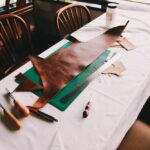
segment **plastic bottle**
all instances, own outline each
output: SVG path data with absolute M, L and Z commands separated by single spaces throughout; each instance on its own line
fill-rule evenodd
M 116 18 L 117 4 L 115 3 L 110 3 L 107 5 L 106 12 L 106 27 L 109 28 L 113 27 L 113 26 L 115 22 Z

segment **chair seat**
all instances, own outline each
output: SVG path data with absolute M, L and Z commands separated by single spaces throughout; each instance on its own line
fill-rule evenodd
M 126 135 L 123 140 L 119 146 L 117 150 L 150 150 L 150 126 L 145 123 L 141 121 L 137 120 L 133 125 Z

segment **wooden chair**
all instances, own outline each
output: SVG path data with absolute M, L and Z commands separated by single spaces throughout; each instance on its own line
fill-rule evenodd
M 28 55 L 31 53 L 33 53 L 33 49 L 32 46 L 30 33 L 27 25 L 25 21 L 20 17 L 16 15 L 12 14 L 8 14 L 0 16 L 0 76 L 1 78 L 7 75 L 15 69 L 26 60 Z
M 141 121 L 137 120 L 133 125 L 124 138 L 117 150 L 150 150 L 150 126 Z
M 91 21 L 91 16 L 89 11 L 87 7 L 83 5 L 79 4 L 71 4 L 69 5 L 68 5 L 58 10 L 56 14 L 56 25 L 59 36 L 62 38 L 68 34 L 69 34 L 75 31 L 84 25 Z
M 33 11 L 35 11 L 34 6 L 35 6 L 34 4 L 34 0 L 17 0 L 15 4 L 14 2 L 14 6 L 11 2 L 11 0 L 6 0 L 6 9 L 7 13 L 10 13 L 15 14 L 21 17 L 25 20 L 31 31 L 33 31 L 35 29 L 35 25 L 34 16 L 35 12 Z

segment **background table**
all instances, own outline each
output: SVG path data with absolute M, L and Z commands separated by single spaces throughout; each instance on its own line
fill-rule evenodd
M 7 0 L 1 0 L 0 3 L 0 7 L 4 7 L 5 5 L 5 1 Z M 11 4 L 12 3 L 16 2 L 16 0 L 11 0 Z
M 56 117 L 60 121 L 57 123 L 49 123 L 41 120 L 33 116 L 30 116 L 22 120 L 23 126 L 19 131 L 9 131 L 0 121 L 0 150 L 21 150 L 19 149 L 27 150 L 71 150 L 115 150 L 128 130 L 136 119 L 150 93 L 150 23 L 148 19 L 150 15 L 150 6 L 142 4 L 138 4 L 122 1 L 120 3 L 118 10 L 118 16 L 115 24 L 124 24 L 128 19 L 130 22 L 123 34 L 126 37 L 136 46 L 136 49 L 132 51 L 126 51 L 121 48 L 115 48 L 115 50 L 120 52 L 124 55 L 119 59 L 124 63 L 126 70 L 120 78 L 112 75 L 111 77 L 104 75 L 98 76 L 77 98 L 69 107 L 66 111 L 62 112 L 50 105 L 46 105 L 42 110 Z M 74 35 L 84 41 L 96 36 L 106 30 L 105 25 L 105 15 L 103 15 L 85 26 L 85 27 L 74 33 Z M 33 65 L 30 62 L 25 65 L 4 79 L 0 81 L 0 101 L 5 107 L 9 108 L 11 105 L 4 99 L 5 91 L 5 86 L 11 91 L 18 85 L 14 81 L 14 76 L 20 72 L 24 72 Z M 35 95 L 29 92 L 19 92 L 14 94 L 14 96 L 26 105 L 32 105 L 37 98 Z M 40 55 L 45 57 L 66 43 L 68 40 L 63 40 L 58 43 Z M 86 104 L 91 98 L 92 107 L 88 118 L 84 119 L 81 117 Z

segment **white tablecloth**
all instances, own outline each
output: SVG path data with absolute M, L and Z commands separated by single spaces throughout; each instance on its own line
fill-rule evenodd
M 41 120 L 33 116 L 30 116 L 22 120 L 23 126 L 19 131 L 10 131 L 0 121 L 0 150 L 21 150 L 19 149 L 28 150 L 68 150 L 115 150 L 128 130 L 136 119 L 150 93 L 150 23 L 149 19 L 150 13 L 150 6 L 142 4 L 137 4 L 121 1 L 118 10 L 118 15 L 116 24 L 125 24 L 126 20 L 130 20 L 130 22 L 123 34 L 126 37 L 136 46 L 136 49 L 132 51 L 126 51 L 121 48 L 115 48 L 115 50 L 120 52 L 123 54 L 120 59 L 124 63 L 126 70 L 121 77 L 102 75 L 97 77 L 76 99 L 63 113 L 49 104 L 41 110 L 56 117 L 60 121 L 57 123 L 49 123 Z M 105 15 L 98 18 L 74 34 L 82 40 L 87 40 L 105 31 Z M 20 72 L 23 72 L 32 66 L 30 62 L 4 79 L 0 81 L 0 101 L 5 107 L 10 108 L 10 104 L 4 97 L 6 87 L 11 91 L 18 85 L 14 81 L 14 76 Z M 26 105 L 32 105 L 37 98 L 35 95 L 29 92 L 19 92 L 14 94 L 14 96 Z M 92 106 L 88 118 L 84 119 L 81 117 L 86 104 L 91 99 Z M 41 56 L 44 57 L 48 54 L 54 51 L 68 41 L 63 40 L 43 53 Z

